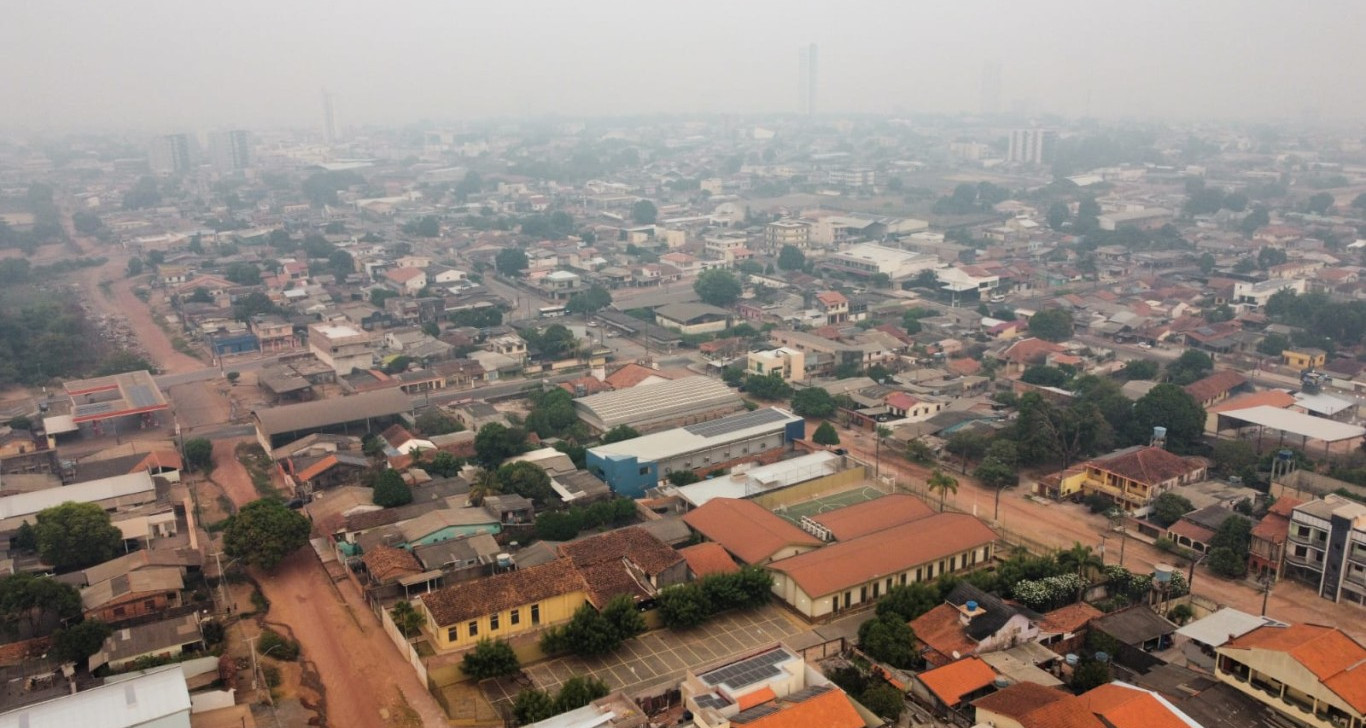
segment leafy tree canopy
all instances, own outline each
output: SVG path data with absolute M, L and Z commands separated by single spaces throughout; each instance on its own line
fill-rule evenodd
M 97 504 L 67 502 L 60 505 L 46 509 L 37 514 L 35 527 L 39 554 L 43 561 L 62 571 L 100 564 L 117 556 L 123 541 L 122 532 L 112 524 L 108 513 Z
M 228 519 L 224 534 L 224 551 L 232 558 L 240 559 L 246 564 L 255 565 L 267 570 L 272 570 L 286 557 L 307 543 L 312 526 L 306 517 L 275 499 L 261 499 L 249 503 Z

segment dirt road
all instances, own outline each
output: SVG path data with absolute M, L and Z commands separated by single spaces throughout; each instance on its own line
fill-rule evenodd
M 1042 503 L 1027 499 L 1025 489 L 1015 488 L 1001 493 L 999 524 L 1009 534 L 1019 534 L 1032 541 L 1055 548 L 1067 548 L 1078 542 L 1098 550 L 1104 543 L 1104 558 L 1107 563 L 1120 563 L 1121 535 L 1109 530 L 1105 519 L 1081 505 L 1068 503 Z M 1267 601 L 1266 615 L 1286 621 L 1334 624 L 1360 639 L 1366 639 L 1366 626 L 1361 619 L 1361 608 L 1348 604 L 1337 604 L 1318 598 L 1312 589 L 1294 582 L 1282 581 L 1274 586 Z M 1215 576 L 1199 566 L 1194 572 L 1193 589 L 1195 594 L 1252 614 L 1262 614 L 1263 592 L 1261 586 L 1245 581 L 1230 581 Z M 948 496 L 948 502 L 957 508 L 973 512 L 988 522 L 993 521 L 995 491 L 984 487 L 958 470 L 958 464 L 951 460 L 938 465 L 959 480 L 958 494 Z M 1174 556 L 1142 541 L 1130 538 L 1123 542 L 1123 566 L 1137 572 L 1150 572 L 1156 563 L 1175 563 L 1187 574 L 1191 574 L 1189 564 L 1175 560 Z M 911 463 L 883 448 L 881 474 L 893 476 L 916 492 L 923 493 L 930 467 Z M 869 434 L 840 429 L 841 446 L 869 462 L 874 462 L 873 438 Z M 937 496 L 929 496 L 927 500 L 936 505 Z
M 403 717 L 415 710 L 426 726 L 447 726 L 444 712 L 423 686 L 384 633 L 378 620 L 364 605 L 363 599 L 349 580 L 338 583 L 336 589 L 311 549 L 303 548 L 291 556 L 272 574 L 255 575 L 271 605 L 266 617 L 267 622 L 287 625 L 308 660 L 316 667 L 323 691 L 322 711 L 327 725 L 337 728 L 411 725 Z M 244 466 L 236 459 L 235 448 L 243 440 L 221 440 L 214 443 L 215 470 L 212 478 L 239 507 L 259 497 Z
M 309 549 L 301 549 L 286 560 L 273 575 L 258 575 L 259 582 L 271 606 L 266 620 L 288 625 L 308 659 L 316 666 L 324 691 L 322 710 L 328 726 L 339 728 L 403 725 L 404 705 L 417 713 L 425 726 L 447 726 L 444 712 L 420 683 L 411 667 L 406 664 L 373 615 L 361 605 L 361 598 L 349 580 L 338 583 L 343 593 L 334 590 L 319 561 Z

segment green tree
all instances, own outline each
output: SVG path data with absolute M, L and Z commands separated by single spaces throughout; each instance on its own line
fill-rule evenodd
M 1208 354 L 1194 349 L 1187 349 L 1178 358 L 1167 365 L 1166 374 L 1169 381 L 1174 384 L 1184 386 L 1210 375 L 1213 369 L 1213 360 Z
M 499 273 L 505 276 L 514 277 L 530 265 L 526 254 L 522 249 L 514 247 L 505 247 L 495 257 L 495 266 Z
M 640 436 L 640 433 L 628 425 L 623 424 L 615 427 L 607 431 L 601 436 L 600 441 L 604 444 L 608 444 L 633 439 Z
M 600 284 L 594 284 L 587 290 L 572 296 L 566 305 L 566 312 L 573 314 L 590 315 L 611 305 L 612 299 L 610 292 Z
M 227 519 L 223 540 L 225 553 L 231 558 L 236 558 L 248 565 L 254 565 L 266 570 L 272 570 L 287 556 L 307 544 L 311 528 L 309 520 L 277 499 L 260 499 L 247 504 Z
M 425 620 L 420 612 L 415 609 L 409 601 L 400 600 L 388 611 L 395 625 L 405 637 L 410 638 L 418 635 Z
M 791 399 L 791 403 L 793 412 L 804 417 L 825 418 L 832 416 L 836 410 L 835 402 L 826 389 L 818 387 L 808 387 L 795 392 Z
M 461 431 L 465 428 L 459 421 L 435 408 L 431 408 L 424 411 L 415 418 L 415 425 L 420 433 L 427 436 L 442 435 Z
M 821 423 L 817 428 L 812 436 L 812 441 L 818 444 L 828 446 L 840 445 L 840 439 L 835 429 L 830 422 L 826 421 Z
M 1259 250 L 1257 257 L 1258 266 L 1265 270 L 1278 265 L 1284 264 L 1288 259 L 1285 251 L 1281 249 L 1269 247 L 1264 247 Z
M 680 487 L 686 485 L 698 482 L 702 479 L 696 473 L 690 470 L 677 470 L 668 474 L 667 479 L 672 485 Z
M 699 585 L 695 582 L 671 587 L 661 591 L 658 597 L 660 616 L 665 626 L 670 629 L 681 630 L 689 629 L 702 625 L 712 614 L 712 609 Z
M 725 307 L 732 305 L 739 298 L 742 291 L 741 285 L 734 275 L 724 269 L 714 268 L 702 272 L 694 284 L 694 289 L 698 295 L 704 302 L 714 306 Z
M 1267 207 L 1259 204 L 1254 207 L 1239 223 L 1239 230 L 1245 235 L 1250 237 L 1259 229 L 1270 224 L 1270 217 Z
M 1074 328 L 1073 317 L 1070 311 L 1063 309 L 1050 309 L 1037 313 L 1028 320 L 1029 332 L 1039 338 L 1052 342 L 1060 342 L 1068 340 L 1073 336 Z
M 1331 209 L 1335 202 L 1334 196 L 1330 193 L 1326 192 L 1320 192 L 1311 196 L 1306 202 L 1306 208 L 1309 212 L 1322 215 L 1327 213 Z
M 1055 387 L 1061 387 L 1066 384 L 1071 377 L 1060 369 L 1050 366 L 1040 364 L 1031 366 L 1021 374 L 1020 379 L 1023 382 L 1040 386 Z
M 1199 448 L 1205 425 L 1205 411 L 1198 401 L 1178 386 L 1164 383 L 1156 386 L 1134 404 L 1132 416 L 1130 420 L 1128 441 L 1135 444 L 1147 442 L 1153 427 L 1167 427 L 1167 443 L 1170 450 L 1179 453 L 1189 453 Z
M 798 270 L 802 270 L 806 264 L 806 259 L 805 255 L 801 249 L 793 245 L 786 244 L 779 250 L 778 261 L 778 265 L 780 269 L 789 271 Z
M 1093 689 L 1109 683 L 1111 679 L 1110 669 L 1107 663 L 1087 659 L 1080 663 L 1073 673 L 1071 684 L 1072 689 L 1079 693 L 1084 693 Z
M 59 662 L 72 662 L 83 666 L 90 656 L 100 651 L 105 641 L 113 632 L 110 626 L 96 619 L 87 619 L 73 625 L 59 629 L 52 636 L 51 656 Z
M 377 477 L 373 490 L 373 500 L 375 504 L 383 508 L 390 508 L 410 504 L 413 500 L 413 495 L 410 489 L 397 470 L 386 469 Z
M 385 308 L 385 301 L 394 298 L 398 298 L 401 294 L 391 289 L 376 286 L 370 290 L 370 303 L 374 306 L 381 309 Z
M 935 453 L 927 444 L 918 439 L 914 439 L 907 442 L 906 457 L 914 462 L 921 463 L 928 463 L 935 461 Z
M 490 470 L 494 469 L 504 460 L 522 452 L 526 436 L 520 429 L 508 427 L 499 423 L 488 423 L 478 430 L 475 440 L 475 462 Z
M 92 212 L 82 210 L 73 213 L 72 218 L 73 226 L 77 232 L 83 235 L 94 235 L 100 232 L 104 228 L 104 224 L 99 216 Z
M 1158 375 L 1159 369 L 1159 365 L 1154 361 L 1143 359 L 1135 359 L 1127 362 L 1120 373 L 1123 378 L 1129 380 L 1152 380 Z
M 1236 261 L 1233 267 L 1233 272 L 1241 274 L 1248 274 L 1257 269 L 1256 261 L 1250 257 L 1245 256 Z
M 36 531 L 28 521 L 23 520 L 16 532 L 14 539 L 14 547 L 18 550 L 28 552 L 36 552 L 38 547 L 37 536 Z
M 1163 527 L 1169 526 L 1177 521 L 1185 514 L 1195 510 L 1194 505 L 1186 498 L 1176 493 L 1166 491 L 1154 499 L 1148 518 Z
M 231 282 L 244 286 L 258 285 L 261 281 L 261 271 L 259 267 L 252 263 L 240 262 L 229 264 L 224 273 L 224 277 Z
M 1252 444 L 1244 440 L 1230 440 L 1220 439 L 1213 445 L 1212 458 L 1216 470 L 1225 475 L 1232 475 L 1242 477 L 1246 482 L 1254 478 L 1258 456 Z
M 857 696 L 859 702 L 875 714 L 890 721 L 895 724 L 905 709 L 905 697 L 896 687 L 884 682 L 880 682 L 871 686 Z
M 184 442 L 183 454 L 186 464 L 193 470 L 210 471 L 213 467 L 213 446 L 211 441 L 205 438 L 194 438 Z
M 504 464 L 497 469 L 496 474 L 501 492 L 516 494 L 534 501 L 540 507 L 556 502 L 557 496 L 551 485 L 549 476 L 544 469 L 530 462 L 523 461 Z
M 964 430 L 953 434 L 945 443 L 945 450 L 961 459 L 961 472 L 966 473 L 969 460 L 977 460 L 984 456 L 988 447 L 988 441 L 985 435 L 971 430 Z
M 446 451 L 437 451 L 431 461 L 425 464 L 425 469 L 437 476 L 448 478 L 458 475 L 464 464 L 464 460 Z
M 462 672 L 474 679 L 481 680 L 515 674 L 521 670 L 521 665 L 515 652 L 509 643 L 503 640 L 492 640 L 485 638 L 480 640 L 474 648 L 465 654 L 460 665 Z
M 66 502 L 39 512 L 36 517 L 36 534 L 39 554 L 43 561 L 62 571 L 72 570 L 105 562 L 117 556 L 124 539 L 121 530 L 112 525 L 109 514 L 97 504 Z
M 658 211 L 654 203 L 648 200 L 639 200 L 631 207 L 631 216 L 634 223 L 638 225 L 653 225 L 657 222 Z
M 1247 554 L 1240 554 L 1232 549 L 1225 547 L 1211 548 L 1206 563 L 1212 573 L 1227 578 L 1240 578 L 1246 575 L 1247 569 Z
M 593 676 L 573 675 L 561 685 L 554 702 L 554 706 L 557 713 L 563 713 L 583 707 L 596 700 L 606 696 L 610 691 L 609 687 L 601 680 Z
M 21 622 L 28 626 L 28 636 L 37 636 L 47 626 L 62 620 L 73 619 L 81 614 L 82 604 L 79 592 L 74 587 L 47 576 L 21 572 L 0 577 L 0 612 L 10 633 L 18 635 Z
M 1257 344 L 1257 351 L 1262 354 L 1270 356 L 1280 357 L 1284 351 L 1292 347 L 1290 340 L 1282 334 L 1268 334 L 1262 341 Z
M 768 375 L 752 374 L 746 377 L 744 384 L 745 391 L 756 398 L 767 401 L 774 401 L 788 399 L 793 395 L 792 387 L 785 382 L 777 372 Z
M 956 494 L 958 490 L 958 483 L 957 479 L 938 468 L 934 468 L 926 483 L 927 487 L 930 492 L 938 492 L 941 498 L 941 511 L 945 509 L 947 495 L 950 493 Z
M 518 692 L 513 701 L 512 712 L 518 724 L 527 725 L 549 719 L 557 714 L 554 699 L 540 689 L 528 688 Z
M 1203 274 L 1207 275 L 1213 271 L 1217 262 L 1214 256 L 1210 252 L 1205 252 L 1200 256 L 1198 263 L 1200 269 Z
M 893 615 L 904 622 L 910 622 L 942 603 L 939 591 L 930 584 L 923 582 L 913 582 L 906 585 L 897 585 L 888 590 L 885 596 L 877 602 L 876 611 L 879 616 L 887 614 Z
M 915 635 L 905 620 L 894 614 L 885 613 L 865 622 L 858 629 L 859 648 L 875 659 L 899 669 L 912 669 L 919 666 L 920 660 L 915 644 Z
M 982 460 L 972 474 L 975 478 L 994 491 L 995 509 L 994 519 L 999 519 L 999 505 L 1001 493 L 1004 489 L 1018 484 L 1018 476 L 1014 467 L 1003 462 L 993 457 L 989 456 Z
M 355 272 L 354 258 L 347 251 L 341 250 L 335 250 L 328 255 L 328 269 L 337 280 L 340 283 L 348 276 Z
M 127 266 L 127 277 L 135 277 L 141 275 L 144 269 L 144 264 L 141 258 L 135 257 L 129 259 Z
M 1070 217 L 1070 209 L 1066 202 L 1055 202 L 1049 207 L 1046 217 L 1047 223 L 1052 230 L 1056 231 L 1060 231 L 1067 222 Z
M 573 397 L 562 387 L 555 387 L 546 391 L 538 393 L 531 398 L 534 405 L 532 412 L 526 419 L 525 426 L 542 438 L 559 437 L 578 422 L 577 414 L 573 406 Z

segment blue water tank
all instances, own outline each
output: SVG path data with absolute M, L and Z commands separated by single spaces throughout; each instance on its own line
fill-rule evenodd
M 973 612 L 977 611 L 978 605 L 977 601 L 972 600 L 966 601 L 966 608 L 969 612 Z
M 1101 663 L 1105 663 L 1109 661 L 1109 655 L 1105 652 L 1099 651 L 1095 653 L 1095 660 Z

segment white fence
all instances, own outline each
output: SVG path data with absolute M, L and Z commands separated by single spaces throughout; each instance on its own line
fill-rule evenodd
M 381 620 L 382 625 L 386 633 L 398 648 L 400 652 L 413 668 L 424 686 L 429 686 L 428 675 L 426 668 L 416 650 L 395 624 L 388 611 L 376 602 L 371 605 L 377 612 Z

